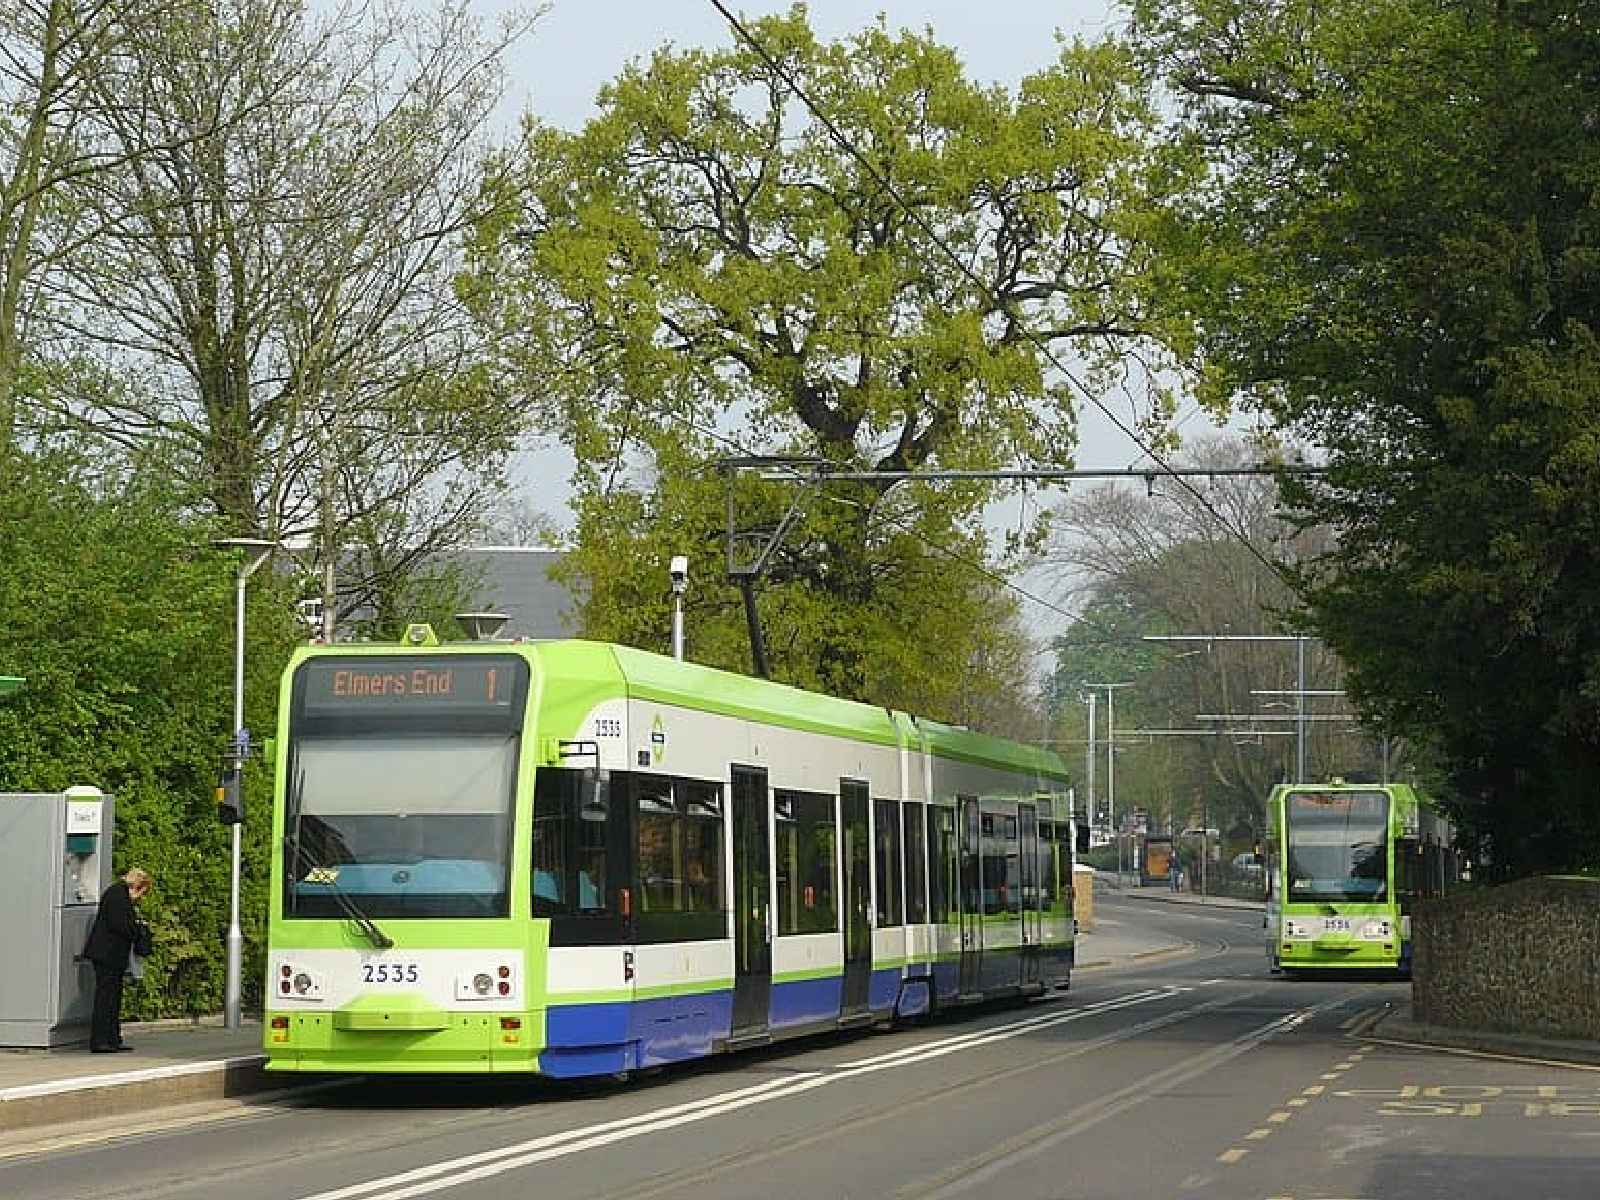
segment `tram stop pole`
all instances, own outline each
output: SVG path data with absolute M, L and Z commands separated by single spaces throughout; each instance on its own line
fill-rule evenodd
M 246 552 L 240 560 L 235 576 L 235 638 L 233 740 L 230 749 L 231 767 L 242 791 L 242 769 L 249 750 L 249 735 L 244 725 L 244 667 L 246 590 L 249 579 L 264 563 L 278 544 L 274 541 L 252 538 L 216 539 L 212 545 L 224 549 L 240 549 Z M 240 919 L 242 821 L 234 820 L 231 825 L 230 892 L 229 924 L 226 936 L 226 968 L 224 1010 L 224 1026 L 231 1030 L 242 1025 L 242 933 Z

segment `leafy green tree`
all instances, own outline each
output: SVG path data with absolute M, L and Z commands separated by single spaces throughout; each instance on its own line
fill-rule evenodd
M 116 798 L 114 859 L 118 871 L 140 864 L 157 880 L 146 912 L 155 930 L 156 949 L 146 981 L 129 995 L 128 1012 L 143 1017 L 220 1009 L 224 971 L 223 942 L 228 917 L 229 837 L 216 821 L 213 791 L 232 722 L 233 593 L 231 564 L 206 544 L 212 528 L 186 514 L 187 498 L 173 489 L 170 464 L 146 460 L 135 470 L 120 469 L 78 451 L 56 450 L 34 457 L 14 452 L 0 478 L 0 664 L 27 678 L 26 687 L 0 704 L 0 791 L 55 790 L 78 784 L 96 785 Z M 273 728 L 277 682 L 292 631 L 280 586 L 264 572 L 252 583 L 247 660 L 247 723 L 259 736 Z M 265 932 L 270 783 L 263 769 L 249 770 L 242 905 L 249 998 L 258 994 Z
M 1210 162 L 1210 183 L 1171 207 L 1166 276 L 1200 327 L 1210 396 L 1259 408 L 1330 455 L 1327 480 L 1288 490 L 1299 521 L 1330 525 L 1338 542 L 1301 566 L 1298 581 L 1309 618 L 1350 668 L 1349 685 L 1368 716 L 1430 749 L 1456 791 L 1455 812 L 1498 872 L 1592 863 L 1600 854 L 1600 541 L 1600 343 L 1600 212 L 1593 203 L 1600 180 L 1600 28 L 1578 0 L 1509 4 L 1475 0 L 1280 0 L 1264 4 L 1232 0 L 1132 3 L 1134 43 L 1169 81 L 1183 113 L 1178 137 Z
M 817 40 L 801 7 L 749 25 L 780 67 L 748 48 L 661 50 L 602 90 L 599 115 L 575 135 L 530 122 L 520 151 L 493 164 L 466 294 L 495 332 L 517 386 L 538 401 L 578 457 L 574 569 L 584 585 L 591 632 L 661 643 L 667 626 L 666 557 L 687 551 L 710 578 L 724 511 L 723 483 L 708 464 L 737 445 L 855 468 L 982 467 L 1071 460 L 1076 398 L 1025 331 L 1108 371 L 1129 350 L 1158 355 L 1162 334 L 1142 293 L 1144 195 L 1165 179 L 1143 167 L 1152 115 L 1126 53 L 1076 44 L 1013 95 L 969 81 L 954 53 L 923 34 L 891 34 L 882 22 L 834 44 Z M 775 568 L 763 599 L 782 678 L 875 699 L 922 695 L 956 712 L 955 672 L 984 657 L 989 582 L 926 547 L 931 542 L 971 559 L 990 558 L 979 516 L 992 488 L 899 489 L 830 485 L 807 499 L 803 526 Z M 739 664 L 742 622 L 729 588 L 696 585 L 696 657 Z M 742 481 L 734 492 L 742 522 L 775 524 L 790 495 Z M 860 154 L 844 150 L 792 91 L 792 76 Z M 940 242 L 969 266 L 981 285 L 955 266 Z

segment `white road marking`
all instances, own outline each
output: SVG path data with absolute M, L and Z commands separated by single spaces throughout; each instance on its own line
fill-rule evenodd
M 526 1166 L 685 1125 L 744 1108 L 795 1095 L 860 1075 L 914 1065 L 978 1046 L 1006 1040 L 1039 1029 L 1175 997 L 1175 990 L 1153 989 L 1058 1013 L 1016 1022 L 787 1077 L 626 1118 L 550 1134 L 521 1143 L 448 1160 L 385 1177 L 308 1196 L 302 1200 L 400 1200 L 488 1178 Z
M 924 1200 L 944 1200 L 983 1184 L 992 1183 L 997 1176 L 1019 1162 L 1049 1152 L 1065 1141 L 1125 1112 L 1155 1094 L 1208 1073 L 1284 1032 L 1291 1032 L 1319 1014 L 1342 1005 L 1343 1000 L 1335 1000 L 1293 1012 L 1165 1070 L 1159 1071 L 1106 1097 L 1071 1111 L 1057 1123 L 1056 1131 L 1039 1137 L 1033 1130 L 1024 1134 L 1027 1140 L 997 1153 L 986 1165 L 966 1173 L 961 1178 L 924 1195 Z M 1224 1007 L 1230 1002 L 1224 998 L 1189 1010 L 1192 1014 Z M 1218 1157 L 1220 1162 L 1235 1162 L 1249 1152 L 1238 1148 Z M 1152 1025 L 1173 1020 L 1170 1016 L 1145 1023 Z

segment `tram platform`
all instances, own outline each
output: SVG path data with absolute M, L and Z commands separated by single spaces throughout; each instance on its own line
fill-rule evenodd
M 225 1029 L 219 1017 L 197 1021 L 123 1022 L 123 1037 L 134 1049 L 116 1054 L 95 1054 L 84 1044 L 41 1050 L 0 1050 L 0 1137 L 18 1130 L 79 1123 L 178 1105 L 220 1100 L 284 1085 L 265 1074 L 261 1023 L 247 1020 L 238 1029 Z

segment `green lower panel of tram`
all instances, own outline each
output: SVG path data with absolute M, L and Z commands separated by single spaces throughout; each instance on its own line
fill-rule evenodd
M 544 1040 L 542 1013 L 461 1013 L 415 1006 L 357 1006 L 335 1011 L 267 1013 L 265 1037 L 269 1070 L 310 1072 L 475 1073 L 536 1073 Z
M 1369 970 L 1401 970 L 1408 962 L 1408 950 L 1398 918 L 1388 909 L 1351 910 L 1330 914 L 1319 905 L 1314 911 L 1285 911 L 1280 923 L 1275 956 L 1281 966 L 1288 969 Z

